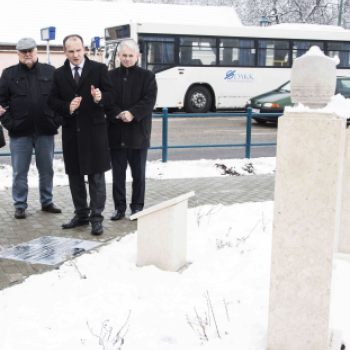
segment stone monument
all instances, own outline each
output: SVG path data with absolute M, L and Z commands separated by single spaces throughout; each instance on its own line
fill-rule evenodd
M 131 216 L 130 219 L 138 219 L 137 228 L 138 233 L 137 242 L 137 266 L 155 265 L 162 270 L 176 272 L 186 265 L 187 239 L 187 221 L 188 199 L 195 195 L 193 191 L 159 204 L 144 210 Z
M 333 257 L 338 248 L 338 241 L 340 218 L 341 191 L 345 142 L 346 120 L 338 118 L 335 114 L 325 112 L 318 108 L 324 107 L 334 93 L 336 80 L 336 64 L 335 60 L 325 56 L 316 46 L 303 56 L 294 61 L 291 78 L 291 95 L 293 104 L 301 103 L 311 108 L 296 108 L 287 110 L 283 117 L 279 119 L 278 128 L 277 155 L 271 269 L 269 316 L 267 350 L 340 350 L 339 336 L 329 330 Z

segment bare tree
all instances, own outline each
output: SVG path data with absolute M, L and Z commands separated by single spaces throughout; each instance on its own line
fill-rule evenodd
M 228 6 L 234 8 L 244 25 L 259 25 L 261 18 L 265 15 L 273 24 L 288 23 L 304 23 L 328 25 L 338 25 L 338 20 L 341 0 L 131 0 L 137 3 L 157 3 L 187 5 L 218 6 Z M 350 0 L 344 0 L 342 20 L 342 26 L 345 28 L 350 28 Z M 96 1 L 120 1 L 118 0 L 93 0 Z
M 276 24 L 285 23 L 305 23 L 329 25 L 336 25 L 339 11 L 339 1 L 315 0 L 270 0 L 248 1 L 244 0 L 244 5 L 245 13 L 241 12 L 242 4 L 233 4 L 244 25 L 257 25 L 260 20 L 259 16 L 266 15 L 271 22 Z

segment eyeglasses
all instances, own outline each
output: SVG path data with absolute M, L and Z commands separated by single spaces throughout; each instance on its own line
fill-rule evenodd
M 25 50 L 20 50 L 18 51 L 23 54 L 30 53 L 31 53 L 35 50 L 33 49 L 29 49 Z

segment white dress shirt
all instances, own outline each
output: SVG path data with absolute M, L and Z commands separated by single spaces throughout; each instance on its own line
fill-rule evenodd
M 83 67 L 84 67 L 85 60 L 85 56 L 83 60 L 78 66 L 73 65 L 70 61 L 70 65 L 73 77 L 74 79 L 75 71 L 75 67 L 79 67 L 78 73 L 80 76 L 81 77 Z

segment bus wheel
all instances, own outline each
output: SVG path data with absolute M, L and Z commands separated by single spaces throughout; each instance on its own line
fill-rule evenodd
M 185 103 L 185 109 L 187 113 L 204 113 L 208 112 L 212 104 L 212 96 L 208 88 L 201 86 L 197 85 L 197 86 L 192 87 L 188 92 L 186 96 Z

